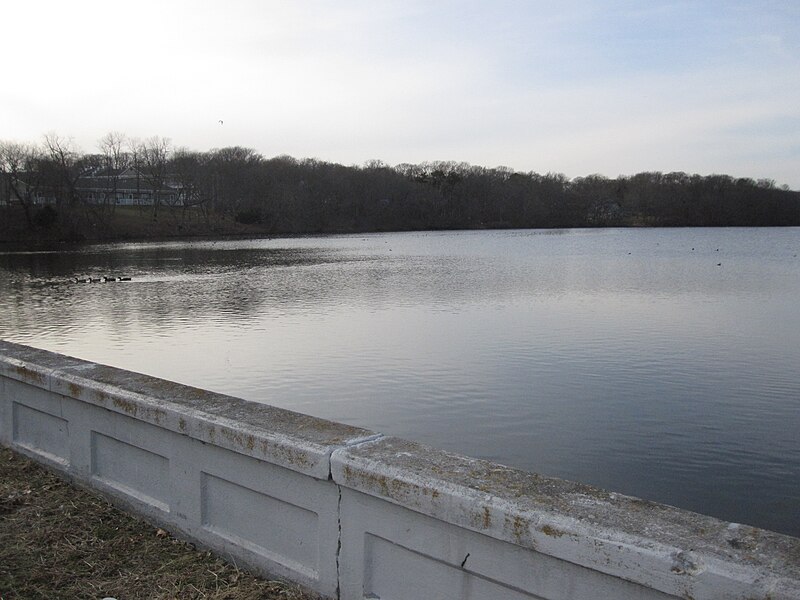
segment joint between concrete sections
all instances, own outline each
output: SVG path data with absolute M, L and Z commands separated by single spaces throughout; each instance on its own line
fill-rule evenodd
M 335 558 L 336 578 L 336 600 L 340 600 L 341 596 L 341 577 L 340 558 L 342 547 L 342 520 L 341 516 L 342 494 L 342 486 L 335 482 L 338 496 L 336 509 L 337 525 L 337 545 Z M 328 479 L 333 481 L 332 466 L 332 459 L 334 454 L 341 451 L 370 444 L 380 440 L 385 437 L 383 433 L 377 433 L 372 435 L 346 440 L 343 445 L 332 450 L 328 455 Z
M 340 446 L 330 450 L 327 457 L 328 463 L 328 479 L 333 480 L 332 467 L 332 459 L 335 454 L 341 451 L 358 447 L 381 440 L 385 435 L 381 433 L 377 433 L 372 435 L 347 440 Z
M 341 577 L 340 558 L 342 547 L 342 519 L 341 515 L 342 497 L 342 486 L 335 482 L 338 496 L 336 509 L 337 525 L 337 544 L 335 560 L 336 574 L 336 600 L 340 600 L 341 596 Z M 332 450 L 328 456 L 328 479 L 333 481 L 332 464 L 332 458 L 336 453 L 357 447 L 361 447 L 378 441 L 385 437 L 383 433 L 377 433 L 372 435 L 346 440 L 343 445 Z

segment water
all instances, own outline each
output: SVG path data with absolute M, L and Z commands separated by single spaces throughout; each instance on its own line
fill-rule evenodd
M 42 253 L 0 252 L 0 338 L 23 343 L 365 427 L 541 473 L 580 481 L 800 537 L 800 228 L 779 229 L 645 229 L 416 233 L 253 240 L 94 245 Z M 134 281 L 110 284 L 73 284 L 71 277 L 129 275 Z

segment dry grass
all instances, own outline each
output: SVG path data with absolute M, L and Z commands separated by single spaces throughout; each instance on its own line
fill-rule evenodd
M 289 584 L 256 578 L 189 544 L 172 538 L 165 532 L 118 510 L 101 497 L 71 485 L 35 463 L 4 448 L 0 448 L 0 600 L 69 598 L 98 600 L 108 596 L 122 600 L 145 599 L 270 600 L 307 600 L 311 598 Z

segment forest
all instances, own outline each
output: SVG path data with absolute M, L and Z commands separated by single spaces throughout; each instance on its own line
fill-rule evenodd
M 727 175 L 647 172 L 613 178 L 597 174 L 571 178 L 559 173 L 520 172 L 506 167 L 483 167 L 460 162 L 440 161 L 390 166 L 376 159 L 357 166 L 286 156 L 267 158 L 253 149 L 235 146 L 202 151 L 173 146 L 167 138 L 155 137 L 140 141 L 112 132 L 99 141 L 97 153 L 84 153 L 69 139 L 50 134 L 40 143 L 0 142 L 0 241 L 67 241 L 226 234 L 291 234 L 453 229 L 610 227 L 627 226 L 800 226 L 800 193 L 765 179 L 735 178 Z

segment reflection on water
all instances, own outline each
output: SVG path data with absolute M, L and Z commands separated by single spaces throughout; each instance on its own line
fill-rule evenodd
M 800 229 L 593 230 L 420 233 L 184 243 L 96 245 L 44 253 L 0 253 L 0 337 L 362 426 L 543 473 L 577 480 L 800 536 L 800 309 Z M 129 276 L 132 282 L 73 284 L 72 277 Z

